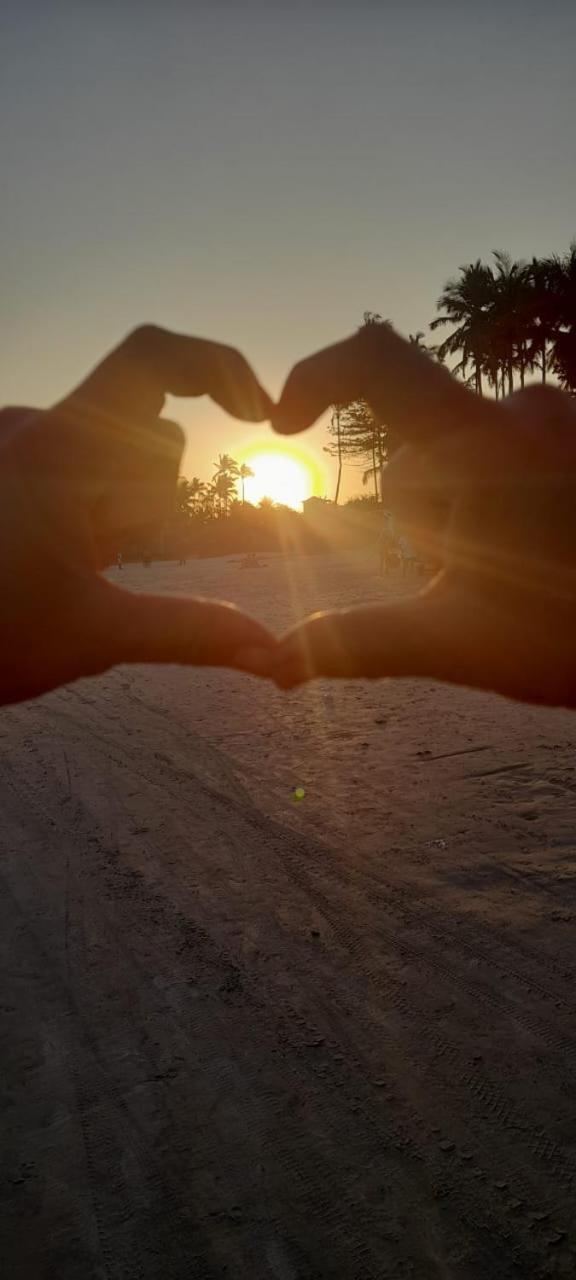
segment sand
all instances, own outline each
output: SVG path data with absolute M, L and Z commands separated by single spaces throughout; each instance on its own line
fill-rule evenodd
M 576 1273 L 576 1026 L 576 717 L 421 682 L 318 684 L 288 695 L 234 673 L 125 668 L 0 714 L 1 1036 L 4 1102 L 0 1257 L 10 1279 L 171 1280 L 206 1277 L 355 1280 L 571 1276 Z M 242 573 L 227 559 L 123 570 L 124 586 L 229 597 L 279 629 L 315 607 L 380 600 L 410 589 L 398 579 L 380 581 L 373 559 L 356 555 L 291 560 L 265 555 L 266 568 Z

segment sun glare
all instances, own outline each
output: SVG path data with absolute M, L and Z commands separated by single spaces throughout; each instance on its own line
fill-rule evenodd
M 256 505 L 264 498 L 270 498 L 273 502 L 300 509 L 303 501 L 321 491 L 323 478 L 318 463 L 311 457 L 302 452 L 282 446 L 272 447 L 266 444 L 249 446 L 236 453 L 240 463 L 249 467 L 254 474 L 244 479 L 244 495 L 246 501 Z

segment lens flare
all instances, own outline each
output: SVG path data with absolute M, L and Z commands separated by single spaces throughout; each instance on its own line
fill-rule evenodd
M 297 448 L 287 447 L 282 444 L 277 445 L 266 442 L 248 445 L 234 452 L 238 461 L 252 471 L 253 475 L 246 475 L 243 480 L 245 501 L 256 505 L 266 498 L 274 502 L 299 510 L 306 499 L 323 491 L 325 484 L 325 478 L 321 466 L 311 454 Z

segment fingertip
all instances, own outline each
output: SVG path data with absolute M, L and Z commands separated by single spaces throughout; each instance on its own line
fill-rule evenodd
M 281 657 L 277 657 L 273 663 L 272 678 L 279 689 L 288 691 L 306 683 L 314 676 L 313 668 L 308 656 L 301 651 L 297 652 L 293 648 L 291 652 L 286 650 Z
M 269 419 L 273 408 L 273 401 L 265 389 L 258 383 L 253 383 L 242 398 L 241 409 L 241 415 L 246 421 L 261 422 Z
M 281 672 L 283 673 L 274 673 L 273 678 L 274 682 L 279 690 L 287 693 L 292 692 L 309 682 L 311 676 L 300 673 Z
M 286 408 L 281 404 L 276 406 L 273 405 L 270 414 L 270 421 L 273 429 L 277 434 L 284 435 L 290 435 L 299 433 L 305 430 L 311 425 L 315 419 L 307 420 L 297 416 L 294 412 Z
M 229 388 L 225 392 L 213 393 L 213 398 L 226 412 L 243 421 L 256 423 L 269 420 L 273 411 L 273 401 L 264 389 L 258 385 L 248 387 L 241 390 L 237 387 Z

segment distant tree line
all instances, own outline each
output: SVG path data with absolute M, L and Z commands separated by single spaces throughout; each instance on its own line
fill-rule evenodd
M 132 538 L 125 540 L 122 550 L 125 561 L 185 560 L 189 557 L 218 556 L 250 552 L 312 553 L 326 550 L 327 546 L 360 546 L 377 539 L 379 526 L 378 504 L 374 498 L 366 496 L 351 499 L 333 527 L 319 517 L 306 519 L 302 513 L 264 496 L 256 506 L 245 499 L 244 483 L 253 473 L 247 464 L 240 464 L 225 452 L 215 461 L 212 482 L 205 482 L 196 476 L 179 478 L 172 510 L 161 529 L 142 530 Z M 333 510 L 332 504 L 326 503 L 324 509 L 328 517 Z
M 207 483 L 195 475 L 190 478 L 181 476 L 178 482 L 173 509 L 162 531 L 162 547 L 156 549 L 155 556 L 184 557 L 189 555 L 226 554 L 230 551 L 278 549 L 279 539 L 292 540 L 301 515 L 289 507 L 274 503 L 270 497 L 263 497 L 256 507 L 245 499 L 245 481 L 255 474 L 247 463 L 239 464 L 229 453 L 222 453 L 215 462 L 212 480 Z
M 207 483 L 194 476 L 189 480 L 183 477 L 179 481 L 177 493 L 177 509 L 183 518 L 201 517 L 206 520 L 220 518 L 229 514 L 233 505 L 238 502 L 237 484 L 241 484 L 241 503 L 245 505 L 245 480 L 255 474 L 247 464 L 238 464 L 228 453 L 220 454 L 216 463 L 212 481 Z

